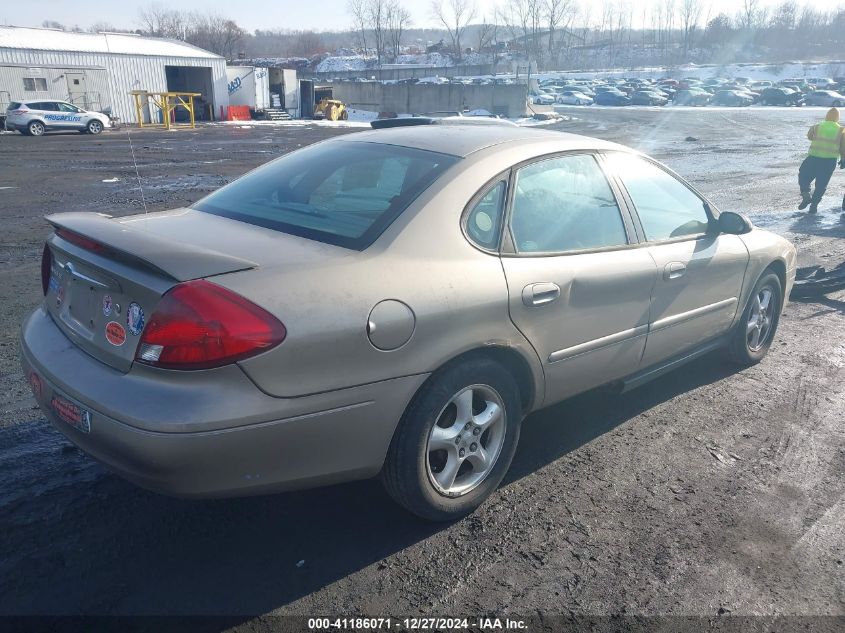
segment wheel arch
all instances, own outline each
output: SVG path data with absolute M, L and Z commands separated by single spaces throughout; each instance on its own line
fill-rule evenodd
M 512 375 L 517 385 L 520 395 L 520 402 L 523 413 L 527 413 L 533 410 L 538 403 L 542 402 L 543 395 L 542 391 L 543 385 L 542 379 L 536 373 L 525 353 L 512 346 L 497 343 L 473 348 L 462 352 L 444 362 L 430 374 L 410 400 L 409 405 L 424 388 L 446 370 L 456 365 L 475 359 L 488 359 L 501 365 Z
M 780 259 L 775 259 L 762 271 L 755 282 L 761 278 L 765 274 L 770 271 L 774 272 L 778 277 L 780 281 L 782 290 L 785 294 L 786 290 L 786 263 Z

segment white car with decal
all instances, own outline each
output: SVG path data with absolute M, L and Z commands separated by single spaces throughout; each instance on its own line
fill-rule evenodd
M 73 104 L 58 100 L 43 99 L 39 100 L 13 101 L 9 104 L 6 113 L 6 128 L 19 131 L 23 134 L 34 136 L 40 136 L 49 130 L 77 130 L 84 133 L 99 134 L 102 130 L 111 126 L 110 118 L 102 113 L 84 110 Z

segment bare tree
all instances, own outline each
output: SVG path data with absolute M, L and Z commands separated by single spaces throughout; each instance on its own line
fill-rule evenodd
M 228 59 L 234 59 L 246 33 L 236 22 L 226 17 L 215 14 L 192 13 L 187 16 L 187 30 L 185 40 L 194 45 L 216 53 Z
M 757 18 L 759 10 L 759 0 L 743 0 L 740 16 L 740 23 L 743 29 L 750 31 L 756 26 Z
M 147 34 L 157 37 L 185 40 L 187 36 L 189 17 L 185 12 L 169 9 L 160 3 L 154 3 L 139 10 L 139 21 L 142 31 Z
M 129 32 L 124 30 L 120 31 L 113 25 L 107 22 L 96 22 L 84 30 L 89 33 L 113 32 Z
M 575 0 L 545 0 L 544 5 L 545 16 L 548 27 L 548 52 L 550 57 L 553 55 L 555 42 L 555 35 L 559 27 L 568 28 L 575 14 L 576 8 Z
M 387 40 L 391 49 L 392 57 L 394 60 L 401 54 L 401 44 L 403 33 L 411 23 L 411 15 L 409 11 L 396 0 L 387 0 L 386 13 Z
M 432 11 L 435 17 L 443 26 L 447 30 L 458 59 L 460 60 L 463 53 L 461 41 L 467 27 L 476 15 L 476 8 L 473 0 L 436 0 L 432 0 Z
M 694 32 L 699 23 L 703 9 L 703 0 L 683 0 L 680 10 L 683 32 L 683 41 L 685 54 L 691 48 Z
M 778 29 L 786 31 L 793 30 L 796 26 L 798 18 L 798 6 L 794 0 L 787 0 L 776 8 L 772 21 L 772 26 Z
M 544 20 L 543 15 L 544 4 L 542 0 L 511 0 L 502 10 L 500 18 L 510 33 L 511 39 L 520 43 L 524 51 L 530 65 L 532 61 L 537 62 L 540 55 L 541 46 L 540 42 Z
M 300 55 L 308 57 L 322 53 L 326 50 L 324 43 L 319 34 L 311 30 L 305 30 L 298 33 L 293 43 L 293 49 Z
M 383 59 L 386 46 L 387 32 L 387 0 L 367 0 L 366 7 L 366 16 L 374 44 L 378 65 L 380 66 Z
M 360 37 L 361 49 L 365 55 L 367 51 L 367 35 L 368 21 L 367 0 L 349 0 L 348 5 L 348 12 L 352 15 L 354 23 L 354 27 Z
M 366 54 L 368 39 L 375 49 L 378 64 L 381 65 L 389 47 L 394 58 L 399 54 L 401 46 L 401 39 L 411 22 L 411 13 L 397 0 L 349 0 L 348 9 L 353 18 L 355 30 L 360 38 L 362 48 Z
M 478 26 L 476 51 L 483 52 L 495 45 L 498 40 L 498 23 L 495 13 L 492 22 L 487 20 L 487 16 L 483 16 L 481 24 Z
M 664 7 L 666 19 L 666 25 L 664 47 L 664 51 L 671 51 L 672 45 L 673 35 L 675 27 L 675 21 L 677 13 L 677 8 L 675 0 L 664 0 Z

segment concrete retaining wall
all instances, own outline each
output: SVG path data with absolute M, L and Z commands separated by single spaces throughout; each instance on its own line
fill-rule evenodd
M 396 80 L 439 76 L 444 77 L 460 77 L 489 75 L 494 73 L 494 64 L 482 64 L 480 65 L 464 65 L 439 67 L 405 66 L 389 68 L 340 71 L 334 71 L 307 73 L 301 73 L 304 78 L 312 78 L 320 82 L 329 81 L 333 79 L 358 78 L 374 78 L 378 80 Z
M 507 85 L 419 84 L 383 84 L 375 82 L 360 83 L 348 82 L 332 83 L 334 98 L 339 99 L 351 107 L 366 110 L 418 114 L 484 109 L 492 113 L 511 118 L 523 116 L 526 112 L 527 86 L 520 84 Z

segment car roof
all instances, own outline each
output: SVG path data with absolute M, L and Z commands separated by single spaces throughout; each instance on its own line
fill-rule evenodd
M 546 143 L 557 140 L 561 145 L 560 151 L 571 149 L 618 149 L 622 147 L 614 143 L 593 138 L 559 131 L 539 130 L 511 125 L 457 125 L 425 125 L 387 128 L 344 135 L 333 139 L 340 142 L 366 142 L 387 144 L 441 153 L 464 158 L 474 153 L 494 146 L 511 143 Z
M 19 101 L 19 103 L 25 104 L 36 103 L 47 103 L 51 102 L 56 103 L 69 103 L 63 100 L 50 98 L 43 98 L 41 99 L 31 99 Z

